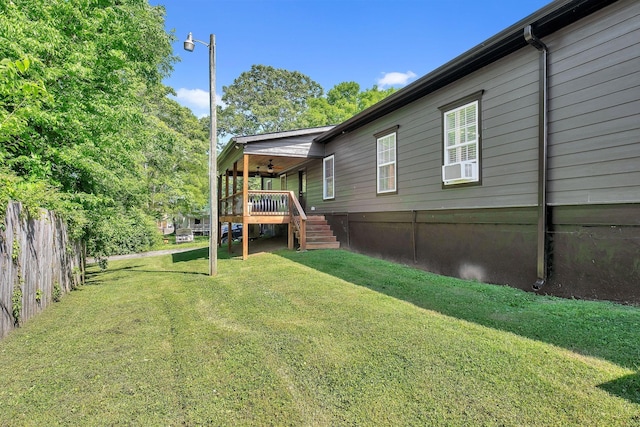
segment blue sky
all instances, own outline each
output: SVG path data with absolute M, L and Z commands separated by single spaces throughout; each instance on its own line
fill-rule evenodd
M 208 55 L 206 46 L 197 43 L 194 52 L 184 51 L 182 43 L 190 31 L 196 39 L 208 42 L 211 32 L 216 35 L 216 93 L 219 100 L 224 86 L 231 85 L 236 78 L 256 63 L 303 73 L 321 85 L 325 92 L 340 82 L 356 81 L 363 90 L 376 85 L 382 88 L 392 86 L 399 88 L 426 74 L 546 5 L 551 0 L 189 0 L 149 0 L 152 5 L 162 4 L 166 9 L 166 29 L 175 33 L 174 53 L 181 58 L 165 84 L 176 89 L 178 102 L 190 108 L 198 116 L 208 115 Z

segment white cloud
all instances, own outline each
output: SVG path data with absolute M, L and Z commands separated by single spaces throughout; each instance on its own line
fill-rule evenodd
M 378 79 L 377 83 L 380 88 L 383 89 L 386 87 L 395 86 L 402 86 L 406 85 L 409 81 L 417 76 L 416 74 L 411 71 L 405 73 L 397 72 L 393 72 L 385 73 L 382 77 Z
M 207 108 L 209 105 L 209 92 L 198 89 L 191 89 L 181 88 L 176 91 L 177 95 L 176 97 L 178 101 L 185 103 L 185 104 L 199 108 Z
M 181 104 L 191 109 L 196 116 L 201 118 L 209 115 L 209 92 L 199 89 L 191 89 L 181 88 L 176 90 L 176 94 L 175 99 Z M 225 106 L 222 102 L 220 94 L 216 93 L 216 104 L 223 107 Z

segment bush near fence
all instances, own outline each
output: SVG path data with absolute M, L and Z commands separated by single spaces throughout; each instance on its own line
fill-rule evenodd
M 0 218 L 0 339 L 13 329 L 43 310 L 65 293 L 84 283 L 85 259 L 83 242 L 69 242 L 66 224 L 51 211 L 42 210 L 37 218 L 30 217 L 20 202 L 9 202 L 4 218 Z

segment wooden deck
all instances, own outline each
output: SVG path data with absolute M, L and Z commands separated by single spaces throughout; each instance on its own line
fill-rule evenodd
M 294 193 L 290 191 L 247 191 L 247 197 L 248 203 L 243 203 L 244 199 L 240 193 L 222 199 L 220 213 L 219 223 L 227 223 L 230 230 L 232 223 L 243 224 L 243 256 L 245 260 L 249 253 L 249 225 L 256 224 L 289 224 L 287 241 L 289 249 L 294 249 L 295 238 L 298 240 L 299 250 L 333 248 L 339 248 L 340 245 L 323 216 L 313 216 L 307 217 L 300 205 Z M 231 244 L 229 240 L 228 245 L 231 252 Z
M 306 216 L 297 199 L 292 191 L 281 191 L 249 190 L 243 187 L 243 192 L 229 195 L 220 200 L 219 213 L 219 222 L 228 224 L 229 230 L 232 223 L 238 223 L 243 225 L 243 259 L 247 259 L 249 252 L 249 225 L 256 224 L 288 224 L 288 247 L 293 250 L 294 244 L 294 237 L 298 238 L 300 250 L 306 250 Z M 231 244 L 229 240 L 228 246 L 231 251 Z
M 294 192 L 285 190 L 249 190 L 250 155 L 245 152 L 242 156 L 241 174 L 238 160 L 233 163 L 233 170 L 231 176 L 229 169 L 225 173 L 225 182 L 219 181 L 218 224 L 227 223 L 230 231 L 233 223 L 242 224 L 243 259 L 247 258 L 249 253 L 250 225 L 257 224 L 288 224 L 287 238 L 288 248 L 293 249 L 296 238 L 301 251 L 307 250 L 307 217 Z M 330 235 L 326 235 L 328 231 L 314 230 L 311 239 L 312 246 L 318 247 L 338 247 L 339 244 L 328 227 Z M 238 190 L 238 183 L 241 176 L 242 189 Z M 232 241 L 228 239 L 229 252 L 232 247 Z

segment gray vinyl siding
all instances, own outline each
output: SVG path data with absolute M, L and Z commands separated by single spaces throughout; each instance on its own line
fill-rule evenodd
M 545 40 L 551 51 L 549 163 L 549 203 L 555 205 L 636 202 L 640 200 L 640 2 L 623 0 L 562 30 Z
M 311 207 L 318 209 L 322 200 L 323 183 L 322 180 L 322 160 L 317 162 L 314 162 L 307 165 L 307 199 L 306 214 L 313 214 L 316 212 L 311 210 Z
M 335 154 L 335 200 L 322 201 L 321 165 L 309 168 L 309 188 L 308 203 L 325 212 L 361 212 L 526 206 L 537 205 L 538 111 L 539 52 L 528 46 L 511 55 L 348 134 L 336 138 L 325 145 L 325 155 Z M 549 48 L 549 204 L 556 205 L 639 202 L 640 195 L 640 1 L 622 0 L 543 39 Z M 482 129 L 481 169 L 482 184 L 477 187 L 441 188 L 442 140 L 441 106 L 484 89 L 481 99 Z M 375 133 L 399 124 L 397 143 L 398 192 L 392 195 L 376 195 Z
M 325 212 L 419 210 L 461 208 L 535 205 L 537 198 L 537 121 L 538 54 L 534 48 L 522 50 L 475 73 L 351 133 L 337 138 L 326 145 L 325 155 L 335 154 L 336 199 L 322 202 L 322 188 L 309 187 L 309 202 Z M 484 91 L 481 99 L 482 129 L 482 185 L 462 188 L 442 188 L 441 174 L 442 158 L 442 114 L 438 107 L 469 95 L 480 90 Z M 397 146 L 398 190 L 396 195 L 376 195 L 376 147 L 374 134 L 398 124 Z M 310 173 L 310 180 L 321 179 L 321 169 L 318 176 Z
M 281 188 L 281 190 L 292 191 L 296 192 L 298 191 L 298 172 L 296 171 L 290 171 L 285 174 L 283 174 L 287 176 L 287 188 Z M 279 182 L 282 176 L 282 175 L 278 175 L 278 180 Z M 297 192 L 296 194 L 297 197 Z
M 286 190 L 289 191 L 293 191 L 297 198 L 297 194 L 299 182 L 298 170 L 296 169 L 291 171 L 286 174 L 287 176 L 287 186 Z

